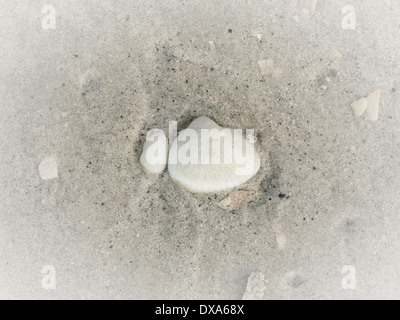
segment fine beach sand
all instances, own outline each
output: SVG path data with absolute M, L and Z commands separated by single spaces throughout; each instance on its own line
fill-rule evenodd
M 19 0 L 0 2 L 0 299 L 242 299 L 250 275 L 255 273 L 265 280 L 262 299 L 395 299 L 400 297 L 400 49 L 400 1 L 352 1 L 357 19 L 355 29 L 343 29 L 344 8 L 350 1 L 318 1 L 315 10 L 307 11 L 296 0 L 146 1 L 70 1 L 52 0 L 47 3 Z M 218 205 L 229 193 L 191 194 L 172 181 L 166 169 L 160 176 L 146 174 L 139 162 L 147 131 L 155 127 L 168 132 L 169 121 L 177 121 L 179 131 L 200 115 L 209 117 L 223 127 L 255 129 L 256 147 L 261 159 L 261 168 L 250 181 L 235 190 L 247 190 L 257 194 L 254 201 L 241 203 L 231 212 Z M 371 122 L 364 115 L 355 117 L 351 104 L 381 88 L 378 121 Z M 56 156 L 59 177 L 42 181 L 37 168 L 43 159 Z M 44 3 L 56 9 L 55 30 L 41 27 L 47 11 L 41 12 Z M 42 287 L 47 265 L 55 271 L 55 290 Z M 346 288 L 347 269 L 355 272 L 355 290 Z

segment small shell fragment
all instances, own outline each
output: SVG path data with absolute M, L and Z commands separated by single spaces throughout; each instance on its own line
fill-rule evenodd
M 367 99 L 363 97 L 356 101 L 351 104 L 352 109 L 353 107 L 354 114 L 358 117 L 362 115 L 366 109 L 368 101 Z
M 379 102 L 381 93 L 381 89 L 378 89 L 373 92 L 366 98 L 368 102 L 366 108 L 367 120 L 373 121 L 377 121 L 378 120 L 379 106 Z
M 262 300 L 264 297 L 264 292 L 266 288 L 265 284 L 266 284 L 265 276 L 263 273 L 259 272 L 255 272 L 250 275 L 248 279 L 246 290 L 243 296 L 242 300 Z
M 302 8 L 308 11 L 308 12 L 313 13 L 315 11 L 317 4 L 317 0 L 298 0 L 298 5 Z
M 230 211 L 234 210 L 241 205 L 253 201 L 258 197 L 260 196 L 260 192 L 257 190 L 253 191 L 249 191 L 239 190 L 238 191 L 234 191 L 231 193 L 225 198 L 216 205 L 221 208 Z
M 358 117 L 361 116 L 366 110 L 366 119 L 372 121 L 376 121 L 378 120 L 379 110 L 379 102 L 381 93 L 381 89 L 378 89 L 373 92 L 367 97 L 366 98 L 364 97 L 352 103 L 351 105 L 353 109 L 356 116 Z
M 39 174 L 41 178 L 41 179 L 46 180 L 58 178 L 58 173 L 57 160 L 56 156 L 49 156 L 51 157 L 44 158 L 40 163 L 38 167 Z

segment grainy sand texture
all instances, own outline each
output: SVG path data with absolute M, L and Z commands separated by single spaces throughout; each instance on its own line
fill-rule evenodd
M 15 0 L 0 3 L 0 299 L 236 299 L 399 299 L 400 291 L 400 0 L 313 1 L 281 0 L 221 0 L 43 1 Z M 148 130 L 158 128 L 168 133 L 169 121 L 177 121 L 179 131 L 202 114 L 224 127 L 254 129 L 262 167 L 252 179 L 234 190 L 213 194 L 192 194 L 172 181 L 166 169 L 159 176 L 146 173 L 139 160 Z M 45 169 L 43 180 L 38 168 L 44 159 L 52 159 Z M 354 103 L 362 98 L 362 105 L 353 110 Z M 231 194 L 241 197 L 227 202 Z

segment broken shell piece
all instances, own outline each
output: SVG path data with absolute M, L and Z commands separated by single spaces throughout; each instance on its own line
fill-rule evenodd
M 234 210 L 241 205 L 253 201 L 258 197 L 260 196 L 260 192 L 257 190 L 253 191 L 249 191 L 239 190 L 240 191 L 235 191 L 229 194 L 228 196 L 218 203 L 218 206 L 223 209 L 230 211 Z
M 373 121 L 377 121 L 378 120 L 379 106 L 379 102 L 381 93 L 381 89 L 377 89 L 366 98 L 368 102 L 366 108 L 367 120 Z
M 229 190 L 243 184 L 256 174 L 260 167 L 260 159 L 258 154 L 253 145 L 246 140 L 246 137 L 240 129 L 222 128 L 209 118 L 203 116 L 194 120 L 187 129 L 181 131 L 178 136 L 173 142 L 169 151 L 168 170 L 172 179 L 185 187 L 190 191 L 196 193 L 212 193 Z
M 366 109 L 368 101 L 365 97 L 362 98 L 352 103 L 351 106 L 353 108 L 354 112 L 354 114 L 358 117 L 362 115 Z
M 41 179 L 46 180 L 58 178 L 58 173 L 57 160 L 56 156 L 49 156 L 51 157 L 44 158 L 40 163 L 38 167 L 39 174 L 41 178 Z
M 168 145 L 167 139 L 163 131 L 159 129 L 152 129 L 147 133 L 146 140 L 143 147 L 143 151 L 140 157 L 140 162 L 145 169 L 150 173 L 156 174 L 160 174 L 166 168 L 168 150 L 167 143 Z
M 367 120 L 373 121 L 377 121 L 378 120 L 379 108 L 379 102 L 381 93 L 381 89 L 378 89 L 373 92 L 366 98 L 362 98 L 356 101 L 351 105 L 353 109 L 356 116 L 360 116 L 361 115 L 366 111 L 366 116 Z
M 308 11 L 308 12 L 313 13 L 315 11 L 317 4 L 317 0 L 298 0 L 298 5 L 302 8 Z
M 265 276 L 264 274 L 260 272 L 256 272 L 251 274 L 248 279 L 246 290 L 243 296 L 242 300 L 262 300 L 264 297 L 264 292 L 266 288 L 265 284 L 266 284 Z

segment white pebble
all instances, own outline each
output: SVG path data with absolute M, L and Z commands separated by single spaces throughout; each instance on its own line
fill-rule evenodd
M 194 193 L 214 193 L 229 190 L 238 186 L 246 182 L 254 176 L 258 171 L 260 167 L 260 158 L 256 150 L 254 145 L 250 144 L 245 138 L 241 137 L 241 143 L 234 145 L 234 129 L 221 127 L 207 117 L 201 116 L 193 121 L 188 128 L 181 131 L 176 139 L 172 142 L 169 155 L 168 166 L 168 170 L 172 179 L 185 187 L 190 191 Z M 228 141 L 230 135 L 232 144 L 231 153 L 231 161 L 225 160 L 225 151 L 226 147 L 221 147 L 221 141 Z M 190 157 L 186 156 L 188 151 L 190 151 Z M 244 146 L 243 150 L 237 146 Z M 215 149 L 213 145 L 218 146 Z M 185 140 L 189 137 L 189 141 Z

